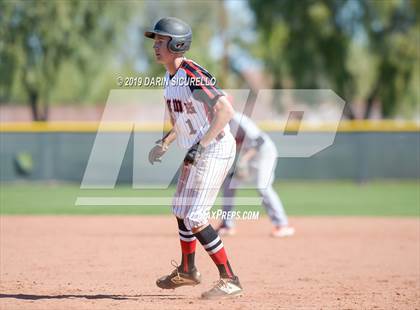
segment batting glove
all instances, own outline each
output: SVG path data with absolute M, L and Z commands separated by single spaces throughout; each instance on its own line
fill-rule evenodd
M 161 162 L 161 157 L 165 154 L 168 149 L 168 147 L 167 145 L 163 143 L 163 140 L 159 140 L 155 142 L 157 144 L 150 150 L 148 158 L 151 165 L 152 163 L 152 165 L 156 162 Z
M 198 143 L 192 146 L 188 151 L 184 159 L 184 164 L 187 165 L 192 164 L 192 165 L 196 164 L 199 159 L 200 158 L 202 153 L 204 152 L 205 148 L 198 141 Z

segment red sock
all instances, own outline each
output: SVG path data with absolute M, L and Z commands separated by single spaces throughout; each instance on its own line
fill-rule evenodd
M 190 272 L 194 267 L 195 250 L 196 246 L 196 241 L 194 238 L 194 240 L 190 242 L 186 242 L 182 240 L 180 240 L 182 253 L 181 267 L 184 272 Z
M 182 219 L 177 219 L 178 221 L 179 234 L 181 247 L 182 256 L 181 261 L 181 265 L 179 266 L 179 270 L 185 272 L 191 272 L 195 266 L 194 260 L 195 260 L 196 239 L 192 232 L 186 228 Z
M 231 267 L 226 254 L 223 243 L 217 233 L 210 224 L 206 227 L 198 232 L 194 234 L 203 246 L 212 259 L 216 265 L 222 278 L 230 278 L 235 277 Z
M 221 276 L 227 278 L 231 278 L 234 276 L 225 251 L 224 246 L 222 248 L 215 253 L 211 255 L 210 256 L 218 268 L 219 272 Z

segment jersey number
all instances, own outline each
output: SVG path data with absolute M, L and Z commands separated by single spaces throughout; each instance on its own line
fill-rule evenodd
M 196 131 L 193 126 L 190 120 L 188 119 L 186 122 L 190 130 L 190 135 L 192 135 L 196 134 Z

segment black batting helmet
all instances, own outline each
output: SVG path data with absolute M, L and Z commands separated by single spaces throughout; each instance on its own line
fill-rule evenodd
M 172 17 L 166 17 L 159 20 L 155 25 L 153 30 L 147 31 L 143 34 L 149 38 L 154 38 L 156 34 L 167 36 L 171 38 L 168 44 L 168 49 L 172 52 L 176 53 L 183 52 L 187 51 L 190 47 L 192 39 L 192 31 L 190 26 L 186 23 L 179 19 Z

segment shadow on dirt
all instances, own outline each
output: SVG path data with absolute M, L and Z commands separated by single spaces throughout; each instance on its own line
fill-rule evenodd
M 102 294 L 89 295 L 81 294 L 77 294 L 55 295 L 43 295 L 21 294 L 0 294 L 0 298 L 11 298 L 25 300 L 29 300 L 52 299 L 58 299 L 79 298 L 83 298 L 95 300 L 96 299 L 102 299 L 125 300 L 136 300 L 142 298 L 146 298 L 151 297 L 149 298 L 170 299 L 182 299 L 185 297 L 182 295 L 176 295 L 154 294 L 149 294 L 127 295 L 116 295 L 108 294 L 110 295 Z

